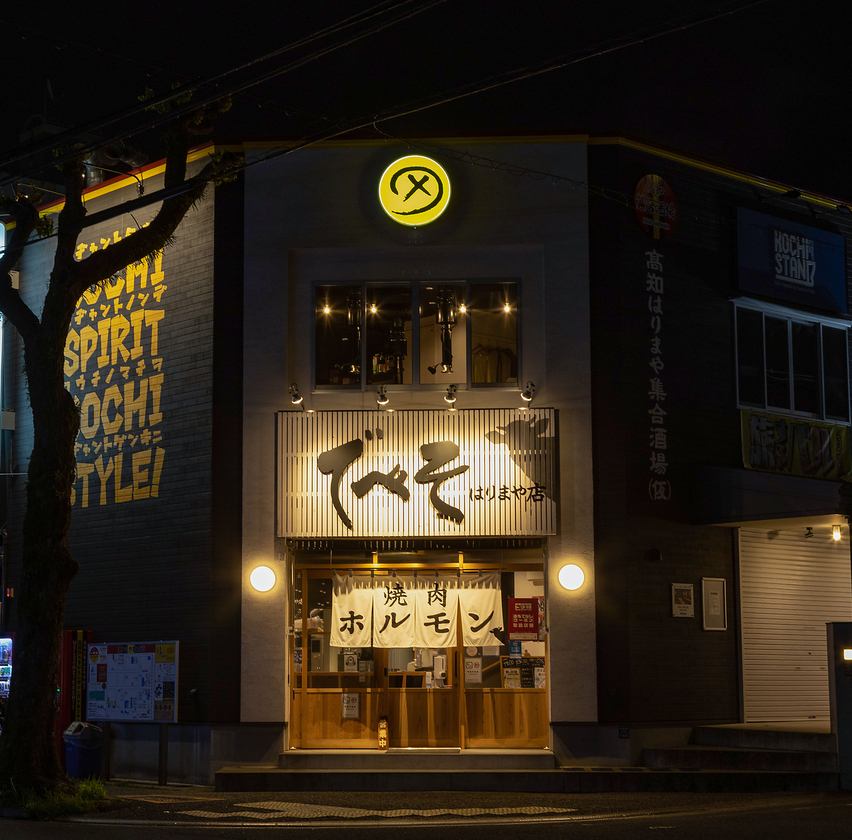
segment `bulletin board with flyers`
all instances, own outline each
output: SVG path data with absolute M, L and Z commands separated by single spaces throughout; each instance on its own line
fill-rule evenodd
M 86 718 L 91 721 L 120 721 L 173 723 L 178 721 L 178 681 L 179 643 L 175 641 L 89 644 L 87 653 Z

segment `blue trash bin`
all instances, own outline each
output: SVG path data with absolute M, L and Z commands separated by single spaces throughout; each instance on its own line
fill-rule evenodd
M 104 742 L 102 729 L 95 725 L 80 721 L 75 721 L 63 732 L 63 739 L 65 747 L 65 762 L 66 774 L 70 777 L 80 779 L 95 777 L 101 777 L 103 773 L 103 750 Z

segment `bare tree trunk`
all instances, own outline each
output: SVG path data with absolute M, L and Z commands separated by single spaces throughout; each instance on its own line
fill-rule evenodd
M 56 338 L 50 339 L 41 328 L 36 339 L 26 344 L 25 359 L 34 426 L 34 445 L 28 470 L 27 507 L 23 530 L 23 571 L 18 602 L 18 626 L 21 630 L 15 640 L 12 683 L 0 756 L 1 784 L 11 777 L 17 787 L 44 790 L 54 785 L 63 776 L 57 755 L 54 728 L 64 604 L 68 588 L 77 568 L 67 545 L 71 514 L 70 495 L 75 473 L 74 443 L 79 427 L 79 413 L 64 385 L 61 368 L 57 366 Z

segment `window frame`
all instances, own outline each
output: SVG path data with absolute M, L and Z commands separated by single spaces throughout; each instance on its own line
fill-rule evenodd
M 852 425 L 852 403 L 850 397 L 849 331 L 852 326 L 852 321 L 793 309 L 750 298 L 733 298 L 734 367 L 737 409 L 756 410 L 781 415 L 846 426 Z M 762 353 L 763 366 L 763 401 L 761 406 L 741 400 L 740 391 L 739 310 L 754 312 L 761 316 Z M 793 324 L 818 327 L 817 338 L 817 361 L 819 400 L 819 410 L 815 413 L 796 409 L 795 394 L 796 367 L 793 343 Z M 768 400 L 766 330 L 766 317 L 786 322 L 788 369 L 789 373 L 788 394 L 790 408 L 770 406 Z M 823 332 L 825 328 L 840 330 L 844 336 L 845 350 L 844 357 L 846 381 L 846 402 L 847 414 L 845 419 L 826 416 L 826 394 Z
M 312 315 L 310 330 L 312 392 L 317 393 L 364 393 L 379 387 L 367 382 L 367 293 L 370 288 L 394 286 L 406 287 L 410 290 L 412 331 L 409 352 L 411 359 L 411 384 L 389 384 L 384 387 L 390 392 L 421 390 L 441 392 L 446 390 L 447 384 L 422 381 L 420 375 L 421 339 L 418 316 L 424 284 L 462 288 L 466 299 L 470 297 L 470 289 L 476 286 L 499 285 L 515 285 L 516 316 L 515 329 L 517 368 L 517 381 L 513 383 L 474 383 L 472 369 L 472 315 L 467 315 L 468 321 L 465 332 L 466 380 L 457 384 L 457 388 L 466 390 L 493 389 L 516 390 L 522 386 L 522 282 L 520 277 L 484 277 L 474 278 L 419 278 L 415 279 L 379 278 L 352 280 L 315 281 L 311 286 Z M 317 294 L 319 289 L 330 287 L 360 287 L 362 295 L 361 316 L 361 386 L 339 386 L 317 383 L 317 364 L 316 353 L 317 331 Z

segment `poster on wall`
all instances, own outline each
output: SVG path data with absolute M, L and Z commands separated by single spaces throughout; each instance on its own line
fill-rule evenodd
M 540 640 L 540 617 L 542 597 L 524 597 L 520 598 L 510 597 L 508 601 L 508 639 L 525 641 Z
M 680 618 L 685 617 L 691 618 L 695 616 L 694 605 L 694 589 L 693 584 L 685 583 L 672 583 L 671 588 L 672 610 L 672 616 Z
M 341 715 L 343 720 L 356 720 L 360 718 L 360 694 L 353 692 L 346 692 L 341 695 Z
M 87 651 L 86 719 L 93 721 L 117 721 L 175 723 L 178 719 L 178 685 L 179 641 L 159 641 L 158 642 L 89 644 Z

